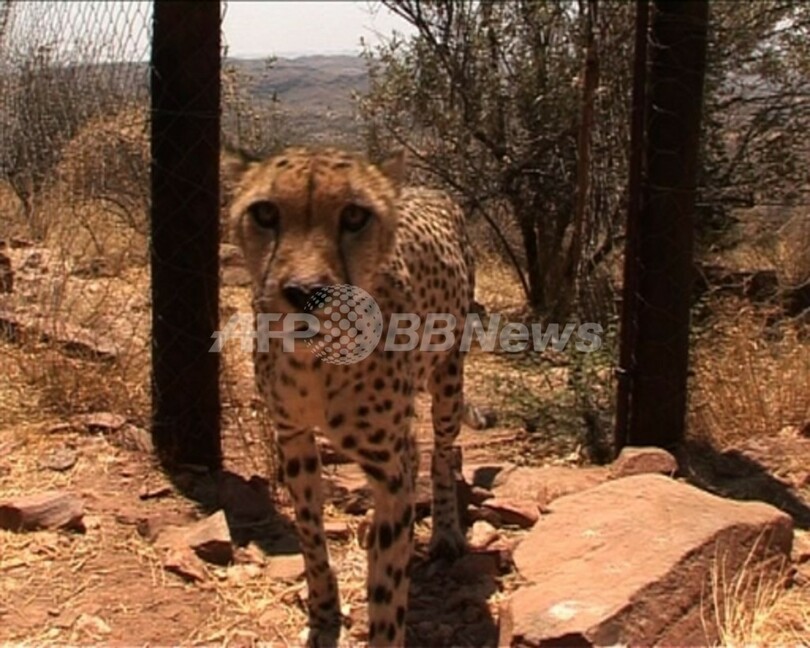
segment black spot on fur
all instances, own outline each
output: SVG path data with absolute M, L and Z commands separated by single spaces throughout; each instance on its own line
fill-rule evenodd
M 301 469 L 300 461 L 296 458 L 292 458 L 286 463 L 285 473 L 287 477 L 294 478 L 300 473 L 300 467 Z
M 389 549 L 393 541 L 393 531 L 389 523 L 385 522 L 380 524 L 378 532 L 380 550 L 384 550 Z
M 374 589 L 372 594 L 370 597 L 377 603 L 383 603 L 387 600 L 389 593 L 388 589 L 382 585 L 377 585 Z
M 362 447 L 358 452 L 363 458 L 380 463 L 387 463 L 390 459 L 390 452 L 387 450 L 370 450 Z
M 361 467 L 364 472 L 370 477 L 376 481 L 381 482 L 386 481 L 386 476 L 384 471 L 380 468 L 376 466 L 368 464 L 362 464 Z

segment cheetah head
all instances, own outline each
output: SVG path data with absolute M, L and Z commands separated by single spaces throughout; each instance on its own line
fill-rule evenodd
M 316 151 L 296 147 L 264 160 L 250 159 L 243 155 L 228 154 L 223 165 L 224 173 L 234 186 L 231 216 L 236 241 L 242 249 L 253 284 L 255 302 L 264 312 L 287 313 L 303 311 L 312 295 L 324 287 L 336 284 L 351 284 L 370 291 L 376 276 L 387 265 L 394 248 L 397 223 L 396 202 L 404 173 L 404 155 L 398 154 L 377 166 L 358 156 L 331 149 Z

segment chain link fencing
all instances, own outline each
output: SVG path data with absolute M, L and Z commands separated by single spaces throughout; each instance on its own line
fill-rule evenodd
M 82 413 L 108 411 L 121 414 L 141 429 L 148 429 L 150 406 L 150 338 L 151 310 L 149 253 L 150 171 L 150 66 L 153 2 L 129 0 L 69 3 L 3 1 L 0 5 L 0 335 L 0 360 L 9 370 L 0 403 L 0 419 L 31 420 L 32 416 L 66 417 Z M 251 100 L 245 76 L 225 59 L 222 66 L 222 141 L 257 151 L 273 145 L 278 134 L 272 112 Z M 236 427 L 242 442 L 264 446 L 261 428 L 263 414 L 254 402 L 251 360 L 239 348 L 227 348 L 222 361 L 223 428 Z M 229 238 L 225 205 L 228 192 L 223 192 L 221 213 L 222 321 L 234 312 L 249 309 L 247 278 Z M 252 451 L 243 454 L 265 460 L 271 455 Z M 255 467 L 266 473 L 266 464 Z

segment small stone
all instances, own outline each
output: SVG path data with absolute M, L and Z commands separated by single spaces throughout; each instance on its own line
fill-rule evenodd
M 521 528 L 531 528 L 540 519 L 540 513 L 537 504 L 531 500 L 525 500 L 502 498 L 493 498 L 487 500 L 482 504 L 481 508 L 493 511 L 498 515 L 503 524 L 517 526 Z
M 62 472 L 69 470 L 74 467 L 78 459 L 78 455 L 76 451 L 67 447 L 61 447 L 53 450 L 45 456 L 41 463 L 42 467 L 53 471 Z
M 495 528 L 500 528 L 503 524 L 502 520 L 497 512 L 489 508 L 481 507 L 469 506 L 466 512 L 466 520 L 473 525 L 479 521 L 485 521 Z
M 283 555 L 273 556 L 269 559 L 266 571 L 267 576 L 272 579 L 286 580 L 295 581 L 303 576 L 305 568 L 302 554 L 292 554 L 290 555 Z
M 254 542 L 250 542 L 247 546 L 236 548 L 234 552 L 234 562 L 241 564 L 253 564 L 263 566 L 267 560 L 265 552 Z
M 65 422 L 61 422 L 49 426 L 44 430 L 46 434 L 56 434 L 68 431 L 73 429 L 73 424 Z
M 151 543 L 155 542 L 159 536 L 166 528 L 170 526 L 169 520 L 164 516 L 157 515 L 143 518 L 138 518 L 135 522 L 136 529 L 139 535 Z M 122 521 L 117 515 L 116 520 Z
M 144 484 L 141 488 L 139 494 L 139 499 L 145 500 L 161 498 L 170 495 L 172 492 L 172 487 L 168 484 Z
M 332 540 L 345 541 L 351 537 L 351 530 L 347 523 L 342 521 L 326 521 L 324 524 L 324 530 L 327 537 Z
M 470 487 L 470 493 L 469 497 L 470 503 L 476 506 L 480 506 L 486 500 L 495 496 L 489 489 L 474 485 Z
M 495 527 L 485 520 L 479 520 L 473 523 L 470 535 L 469 545 L 471 549 L 483 549 L 498 539 L 499 533 Z
M 792 562 L 799 565 L 810 562 L 810 532 L 804 532 L 796 531 L 794 535 L 791 557 Z
M 625 447 L 610 467 L 610 475 L 612 479 L 642 474 L 660 474 L 672 477 L 678 469 L 678 463 L 671 454 L 661 448 L 653 447 Z
M 142 527 L 138 530 L 145 537 L 153 537 L 157 533 L 155 542 L 157 546 L 170 552 L 178 550 L 183 551 L 187 549 L 191 550 L 200 558 L 208 562 L 220 565 L 226 565 L 233 561 L 234 552 L 229 530 L 224 512 L 220 510 L 212 515 L 187 526 L 179 526 L 164 524 L 158 520 L 151 520 L 139 523 Z
M 101 517 L 96 515 L 89 515 L 84 517 L 84 525 L 87 530 L 96 530 L 101 528 Z
M 112 631 L 109 625 L 102 619 L 96 615 L 81 614 L 75 621 L 74 627 L 77 631 L 96 636 L 110 634 Z
M 216 564 L 223 565 L 230 563 L 233 558 L 233 547 L 225 513 L 221 510 L 189 527 L 186 531 L 185 538 L 188 545 L 202 559 Z
M 73 420 L 76 424 L 83 425 L 88 431 L 105 433 L 114 432 L 123 427 L 127 422 L 125 417 L 118 414 L 107 412 L 94 412 L 96 413 L 85 414 L 76 416 Z
M 247 564 L 235 564 L 228 567 L 226 574 L 227 580 L 232 583 L 239 585 L 241 585 L 258 576 L 262 573 L 262 569 L 258 565 L 249 563 Z
M 193 582 L 199 582 L 206 579 L 206 573 L 204 563 L 189 548 L 176 548 L 167 552 L 163 559 L 163 566 L 165 570 L 175 574 L 188 581 Z
M 112 440 L 117 446 L 127 450 L 149 454 L 154 453 L 154 447 L 151 435 L 148 431 L 134 425 L 128 423 L 118 430 Z
M 61 491 L 48 491 L 42 493 L 19 497 L 0 502 L 0 528 L 15 531 L 27 531 L 45 529 L 71 529 L 84 532 L 85 528 L 83 521 L 84 511 L 83 501 L 73 493 Z

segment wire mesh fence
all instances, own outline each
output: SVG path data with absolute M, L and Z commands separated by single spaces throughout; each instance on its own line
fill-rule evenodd
M 152 295 L 150 289 L 150 59 L 153 36 L 153 2 L 129 0 L 80 3 L 24 2 L 9 0 L 0 4 L 0 274 L 8 279 L 0 296 L 0 329 L 15 342 L 3 347 L 3 364 L 17 369 L 17 401 L 29 400 L 39 412 L 63 416 L 85 411 L 114 411 L 147 428 L 150 409 Z M 222 65 L 223 137 L 230 145 L 265 148 L 273 122 L 249 100 L 243 79 L 233 65 Z M 226 349 L 222 374 L 225 422 L 238 428 L 253 443 L 259 443 L 258 413 L 251 403 L 253 390 L 250 360 L 238 348 Z M 229 245 L 224 196 L 221 214 L 224 312 L 249 309 L 245 276 L 233 247 Z M 5 415 L 20 414 L 20 407 L 5 407 Z M 221 19 L 228 6 L 222 3 Z
M 152 3 L 121 0 L 103 3 L 3 2 L 0 50 L 3 119 L 0 125 L 0 192 L 5 215 L 1 237 L 15 278 L 14 292 L 2 305 L 7 318 L 39 344 L 44 336 L 52 350 L 49 361 L 26 364 L 31 383 L 53 385 L 51 407 L 65 412 L 78 408 L 122 410 L 143 423 L 149 410 L 150 304 L 148 253 L 149 217 L 149 62 L 152 39 Z M 254 150 L 269 149 L 280 141 L 278 116 L 248 92 L 244 73 L 226 60 L 222 69 L 223 141 Z M 222 245 L 223 317 L 246 306 L 243 289 L 246 277 L 230 242 L 223 209 Z M 223 357 L 224 399 L 237 400 L 236 392 L 252 393 L 252 384 L 244 379 L 244 358 Z M 616 296 L 608 289 L 594 309 L 612 309 Z M 234 417 L 253 417 L 254 410 L 236 410 Z M 81 359 L 63 356 L 65 347 L 79 352 Z
M 3 212 L 2 252 L 10 261 L 14 287 L 1 304 L 5 323 L 30 345 L 43 346 L 37 362 L 23 361 L 27 380 L 46 387 L 46 407 L 68 410 L 82 402 L 86 408 L 137 409 L 144 401 L 149 356 L 142 354 L 148 339 L 147 260 L 147 232 L 149 193 L 148 68 L 151 3 L 138 2 L 83 3 L 3 2 L 0 23 L 0 206 Z

